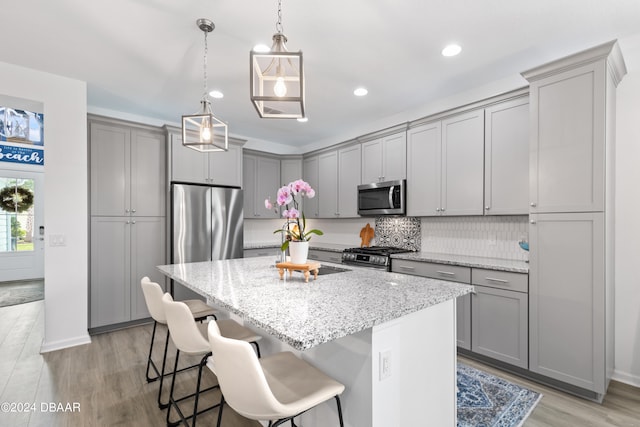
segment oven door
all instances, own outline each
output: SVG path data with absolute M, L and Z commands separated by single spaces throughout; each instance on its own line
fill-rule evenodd
M 358 214 L 362 216 L 383 215 L 405 215 L 405 180 L 398 180 L 396 181 L 389 181 L 377 183 L 358 185 Z

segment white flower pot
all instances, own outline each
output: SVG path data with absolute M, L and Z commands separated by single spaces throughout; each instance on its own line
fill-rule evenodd
M 290 241 L 289 246 L 290 262 L 294 264 L 305 264 L 307 261 L 309 246 L 309 241 Z

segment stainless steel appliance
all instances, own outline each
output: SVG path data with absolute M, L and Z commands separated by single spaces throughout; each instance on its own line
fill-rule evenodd
M 360 185 L 358 187 L 358 214 L 362 216 L 381 215 L 404 215 L 406 212 L 406 197 L 405 180 L 396 180 Z
M 221 187 L 193 184 L 171 183 L 171 262 L 175 264 L 235 258 L 241 258 L 243 254 L 243 192 L 240 188 Z M 197 294 L 177 283 L 172 283 L 172 293 L 176 299 L 199 298 Z
M 387 271 L 391 271 L 391 255 L 399 253 L 411 252 L 410 250 L 396 247 L 389 247 L 373 246 L 369 247 L 349 248 L 344 250 L 342 254 L 342 264 L 348 264 L 383 269 Z

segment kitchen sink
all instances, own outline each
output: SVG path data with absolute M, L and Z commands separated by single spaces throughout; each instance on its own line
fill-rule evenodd
M 329 266 L 323 265 L 318 270 L 318 275 L 325 275 L 338 273 L 351 271 L 351 269 L 349 269 L 338 267 Z

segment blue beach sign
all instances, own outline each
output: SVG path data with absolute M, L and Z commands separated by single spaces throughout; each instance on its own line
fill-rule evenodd
M 44 165 L 44 150 L 34 148 L 0 144 L 0 162 L 10 162 L 23 164 L 40 165 Z

